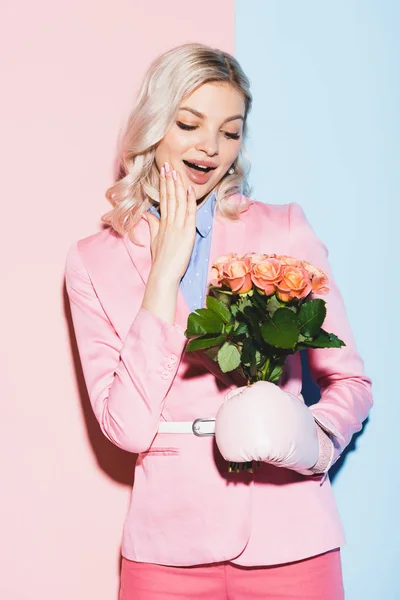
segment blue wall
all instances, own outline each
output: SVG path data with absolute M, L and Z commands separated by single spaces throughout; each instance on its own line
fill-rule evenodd
M 400 600 L 400 580 L 397 573 L 400 556 L 399 506 L 400 502 L 399 449 L 396 445 L 400 423 L 400 401 L 395 333 L 400 337 L 397 303 L 399 289 L 400 261 L 395 258 L 395 244 L 400 238 L 398 214 L 400 167 L 400 97 L 399 72 L 400 2 L 386 0 L 321 2 L 316 0 L 289 1 L 275 0 L 235 0 L 236 55 L 253 83 L 254 107 L 250 120 L 251 139 L 249 149 L 252 166 L 253 197 L 261 201 L 280 204 L 295 201 L 301 204 L 316 232 L 328 247 L 332 268 L 345 300 L 348 315 L 367 373 L 373 380 L 374 406 L 361 434 L 355 436 L 339 467 L 331 470 L 330 475 L 347 539 L 342 555 L 346 600 Z

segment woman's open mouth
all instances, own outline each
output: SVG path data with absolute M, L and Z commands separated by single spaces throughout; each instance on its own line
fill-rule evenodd
M 211 177 L 211 172 L 216 169 L 213 167 L 208 167 L 189 162 L 190 161 L 182 160 L 185 166 L 185 170 L 189 178 L 195 183 L 200 184 L 204 184 L 208 182 Z

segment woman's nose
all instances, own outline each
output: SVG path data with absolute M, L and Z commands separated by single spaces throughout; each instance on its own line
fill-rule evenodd
M 196 146 L 196 150 L 205 152 L 209 156 L 213 156 L 218 154 L 218 138 L 217 134 L 207 133 L 200 138 Z

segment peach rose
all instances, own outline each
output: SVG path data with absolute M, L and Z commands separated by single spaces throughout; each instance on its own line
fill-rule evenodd
M 275 258 L 267 258 L 251 265 L 251 278 L 256 287 L 263 291 L 267 296 L 271 295 L 275 292 L 276 286 L 279 282 L 281 278 L 282 266 L 281 262 Z
M 210 281 L 211 285 L 218 287 L 222 286 L 221 280 L 223 273 L 223 265 L 233 260 L 238 258 L 237 253 L 229 253 L 231 254 L 221 256 L 216 259 L 211 268 L 210 275 Z
M 233 259 L 222 265 L 222 276 L 220 280 L 221 284 L 225 285 L 231 289 L 235 294 L 241 294 L 249 292 L 252 288 L 252 284 L 250 272 L 250 267 L 251 263 L 250 258 L 246 258 L 242 259 L 238 258 L 233 258 Z
M 302 264 L 306 271 L 310 274 L 311 278 L 312 291 L 321 295 L 329 293 L 329 288 L 327 287 L 328 279 L 325 273 L 320 269 L 316 267 L 307 261 L 301 260 Z
M 304 298 L 312 291 L 311 279 L 308 273 L 304 268 L 288 265 L 283 267 L 281 282 L 277 284 L 277 289 L 276 293 L 279 299 L 284 302 L 288 302 L 290 300 L 295 298 L 299 299 Z
M 286 255 L 279 255 L 278 254 L 277 259 L 281 261 L 282 264 L 297 267 L 302 267 L 302 261 L 293 257 Z
M 275 257 L 275 255 L 266 254 L 262 254 L 251 252 L 250 252 L 241 256 L 242 259 L 249 258 L 250 258 L 251 262 L 251 264 L 254 264 L 259 262 L 268 258 Z

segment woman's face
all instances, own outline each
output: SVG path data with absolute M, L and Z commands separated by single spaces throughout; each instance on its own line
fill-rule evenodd
M 158 170 L 168 161 L 171 168 L 179 171 L 186 189 L 189 185 L 193 186 L 198 202 L 210 193 L 230 168 L 237 157 L 242 143 L 242 134 L 245 105 L 243 95 L 227 83 L 206 83 L 198 88 L 182 102 L 175 122 L 156 148 L 155 160 Z

